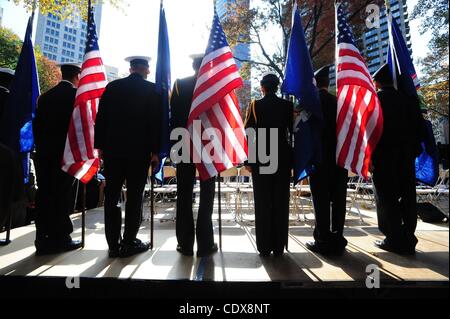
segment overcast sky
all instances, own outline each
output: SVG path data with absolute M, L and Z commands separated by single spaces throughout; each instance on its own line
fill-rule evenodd
M 121 75 L 127 72 L 128 68 L 124 58 L 131 55 L 145 55 L 153 57 L 151 72 L 154 73 L 156 61 L 157 43 L 157 36 L 159 24 L 159 0 L 124 0 L 128 4 L 125 8 L 125 12 L 119 11 L 107 4 L 103 6 L 103 11 L 99 43 L 104 62 L 106 64 L 118 67 Z M 172 0 L 164 0 L 169 33 L 172 65 L 172 79 L 183 77 L 192 74 L 190 54 L 204 52 L 206 47 L 209 35 L 208 29 L 212 21 L 213 9 L 213 0 L 192 0 L 188 1 Z M 7 0 L 0 0 L 0 7 L 4 7 L 3 26 L 10 28 L 22 38 L 25 32 L 28 14 L 22 7 L 16 6 Z M 428 50 L 426 44 L 429 40 L 429 35 L 422 36 L 418 31 L 419 21 L 410 21 L 414 60 L 425 56 Z M 418 0 L 407 0 L 408 9 L 410 13 Z

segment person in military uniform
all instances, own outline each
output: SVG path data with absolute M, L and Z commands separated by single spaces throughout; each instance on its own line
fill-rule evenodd
M 313 198 L 313 202 L 315 213 L 315 219 L 314 240 L 306 243 L 307 248 L 312 251 L 327 255 L 339 255 L 344 252 L 347 242 L 343 235 L 346 211 L 346 200 L 348 176 L 348 171 L 336 165 L 336 148 L 337 138 L 336 133 L 337 101 L 336 97 L 328 92 L 329 82 L 329 66 L 324 66 L 315 73 L 315 77 L 319 93 L 324 120 L 321 133 L 322 151 L 321 161 L 317 164 L 315 172 L 310 177 L 310 185 Z
M 261 80 L 261 90 L 264 96 L 262 99 L 252 102 L 247 111 L 245 127 L 257 130 L 255 141 L 249 135 L 249 143 L 256 143 L 257 155 L 259 147 L 265 141 L 259 141 L 259 129 L 266 129 L 266 153 L 274 147 L 271 143 L 275 137 L 271 137 L 270 128 L 277 129 L 276 156 L 278 163 L 275 173 L 270 174 L 264 171 L 264 167 L 271 163 L 263 163 L 260 158 L 256 157 L 256 163 L 247 162 L 246 167 L 252 174 L 254 192 L 256 239 L 257 249 L 262 256 L 267 256 L 272 252 L 277 256 L 283 255 L 288 239 L 289 214 L 290 179 L 292 166 L 291 136 L 293 127 L 293 103 L 277 97 L 276 92 L 278 91 L 279 81 L 278 77 L 272 73 L 267 73 Z
M 178 244 L 177 251 L 186 256 L 192 256 L 195 237 L 197 240 L 197 256 L 200 257 L 210 255 L 218 250 L 217 244 L 214 243 L 214 238 L 212 218 L 214 198 L 215 194 L 215 178 L 211 178 L 205 181 L 200 181 L 200 200 L 196 227 L 194 226 L 193 207 L 193 190 L 196 178 L 196 167 L 194 163 L 177 163 L 177 195 L 176 218 L 176 233 Z M 203 59 L 203 55 L 192 55 L 193 63 L 194 75 L 183 79 L 178 79 L 174 84 L 171 99 L 171 129 L 186 128 L 191 106 L 198 73 Z
M 80 66 L 76 64 L 61 64 L 62 81 L 56 86 L 40 96 L 37 103 L 36 116 L 33 123 L 34 136 L 36 145 L 35 164 L 38 189 L 36 196 L 36 239 L 35 243 L 37 254 L 49 254 L 81 248 L 81 242 L 73 241 L 70 235 L 73 231 L 73 226 L 70 217 L 71 208 L 69 207 L 71 188 L 74 178 L 62 171 L 61 166 L 69 125 L 74 105 L 76 90 L 79 80 Z
M 416 194 L 415 167 L 415 159 L 421 152 L 421 142 L 425 129 L 424 120 L 421 114 L 418 99 L 410 97 L 400 90 L 394 88 L 390 67 L 385 63 L 373 76 L 376 85 L 384 119 L 383 130 L 380 140 L 372 156 L 372 169 L 379 228 L 382 233 L 386 236 L 384 240 L 375 242 L 375 245 L 381 249 L 404 255 L 411 255 L 415 253 L 415 247 L 418 239 L 414 235 L 417 223 Z
M 162 102 L 160 95 L 156 93 L 155 84 L 146 80 L 149 73 L 149 57 L 131 57 L 126 59 L 130 64 L 130 75 L 126 78 L 117 80 L 108 84 L 101 98 L 95 125 L 95 146 L 104 162 L 104 173 L 106 180 L 104 209 L 105 213 L 105 233 L 109 248 L 109 254 L 110 258 L 125 257 L 147 251 L 151 245 L 138 240 L 137 236 L 142 220 L 142 208 L 143 193 L 151 163 L 154 170 L 158 165 L 159 161 L 158 156 L 160 145 Z M 126 197 L 125 220 L 125 227 L 122 239 L 121 233 L 122 215 L 119 201 L 121 197 L 122 187 L 125 182 L 127 190 Z
M 9 95 L 10 86 L 14 77 L 14 71 L 10 69 L 6 68 L 0 68 L 0 119 L 1 119 L 6 102 L 7 99 Z
M 11 207 L 13 202 L 19 199 L 21 192 L 22 183 L 21 181 L 22 177 L 21 168 L 13 151 L 6 146 L 0 143 L 0 166 L 2 169 L 0 176 L 0 231 L 7 224 L 11 213 Z M 0 68 L 0 121 L 8 99 L 10 86 L 14 77 L 14 71 L 6 68 Z

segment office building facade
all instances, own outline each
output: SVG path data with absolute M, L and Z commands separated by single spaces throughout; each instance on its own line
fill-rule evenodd
M 4 10 L 1 6 L 0 8 L 0 27 L 2 26 L 3 18 Z
M 367 62 L 370 74 L 375 73 L 383 64 L 387 62 L 387 56 L 389 41 L 389 35 L 386 11 L 384 6 L 380 11 L 380 27 L 368 29 L 364 32 L 357 44 L 362 50 L 362 54 L 366 61 Z M 410 33 L 408 10 L 406 0 L 390 0 L 392 14 L 398 25 L 407 44 L 411 57 L 412 55 L 412 49 Z M 335 66 L 333 65 L 330 69 L 330 85 L 335 87 L 336 73 Z
M 387 53 L 389 42 L 389 37 L 388 24 L 386 12 L 386 8 L 382 8 L 380 14 L 380 28 L 372 28 L 364 33 L 362 41 L 364 49 L 363 54 L 367 61 L 370 73 L 372 74 L 384 64 L 387 62 Z M 393 17 L 396 21 L 404 37 L 411 55 L 412 55 L 409 19 L 406 0 L 391 0 L 391 9 Z
M 87 22 L 83 20 L 79 15 L 62 21 L 55 15 L 49 13 L 45 15 L 39 14 L 38 16 L 35 45 L 39 46 L 44 55 L 51 60 L 57 63 L 74 62 L 83 62 L 86 40 L 87 28 Z M 100 34 L 101 19 L 102 11 L 102 5 L 100 4 L 94 7 L 95 13 L 95 19 L 97 27 L 97 34 Z

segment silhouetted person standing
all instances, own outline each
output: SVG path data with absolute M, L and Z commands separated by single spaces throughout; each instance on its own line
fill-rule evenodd
M 336 165 L 336 150 L 337 138 L 336 133 L 337 101 L 336 97 L 328 92 L 329 82 L 329 66 L 325 66 L 315 73 L 315 77 L 319 93 L 324 122 L 322 126 L 321 138 L 322 146 L 322 157 L 316 168 L 315 172 L 310 176 L 310 183 L 315 213 L 315 218 L 314 241 L 306 243 L 307 248 L 315 252 L 327 255 L 339 255 L 344 252 L 347 242 L 343 235 L 346 211 L 346 200 L 348 176 L 348 171 Z
M 150 245 L 139 240 L 137 236 L 142 219 L 142 208 L 143 193 L 151 163 L 155 169 L 158 165 L 162 104 L 160 96 L 156 93 L 154 84 L 146 80 L 149 73 L 149 57 L 131 57 L 126 60 L 130 62 L 130 75 L 125 78 L 111 82 L 107 87 L 101 99 L 95 125 L 95 148 L 99 150 L 104 162 L 104 174 L 106 179 L 105 196 L 105 233 L 109 248 L 109 257 L 125 257 L 147 251 Z M 120 204 L 123 183 L 126 183 L 126 190 L 125 227 L 122 238 L 121 234 L 122 215 Z
M 276 159 L 276 167 L 275 172 L 270 172 L 263 169 L 275 164 L 274 162 L 265 163 L 257 156 L 256 163 L 247 162 L 246 166 L 252 173 L 254 192 L 256 237 L 257 249 L 262 256 L 267 256 L 272 252 L 276 255 L 282 255 L 288 240 L 289 214 L 290 180 L 292 165 L 292 152 L 290 142 L 290 136 L 293 126 L 293 103 L 280 98 L 275 94 L 278 90 L 279 80 L 275 74 L 270 73 L 261 78 L 261 90 L 264 95 L 262 99 L 252 102 L 247 112 L 245 127 L 257 129 L 256 140 L 249 136 L 249 143 L 256 143 L 257 155 L 260 153 L 259 148 L 263 142 L 266 146 L 266 154 L 275 149 L 277 154 L 271 154 L 271 158 Z M 266 131 L 266 139 L 264 142 L 259 134 L 261 129 Z M 276 137 L 272 135 L 271 129 L 275 129 L 277 133 Z M 270 145 L 274 142 L 278 145 Z
M 425 128 L 424 120 L 420 111 L 419 101 L 394 88 L 389 66 L 385 64 L 373 75 L 377 89 L 383 115 L 383 133 L 375 151 L 372 156 L 373 174 L 379 229 L 387 237 L 383 240 L 375 242 L 376 246 L 384 250 L 407 255 L 414 254 L 417 239 L 414 235 L 417 223 L 415 165 L 415 158 L 420 154 L 422 149 L 420 144 Z
M 61 166 L 67 135 L 68 129 L 74 106 L 76 91 L 79 82 L 80 66 L 76 64 L 61 64 L 62 81 L 56 86 L 40 96 L 37 103 L 37 111 L 33 126 L 36 149 L 35 164 L 38 189 L 36 196 L 36 239 L 35 244 L 38 254 L 51 254 L 80 248 L 82 244 L 78 241 L 73 241 L 70 235 L 73 231 L 73 226 L 70 217 L 71 210 L 70 203 L 71 186 L 74 181 L 73 177 L 62 171 Z
M 211 178 L 205 181 L 200 181 L 200 200 L 196 226 L 194 225 L 193 208 L 193 190 L 196 178 L 196 165 L 193 163 L 177 163 L 177 193 L 176 226 L 176 233 L 178 244 L 177 251 L 186 256 L 192 256 L 195 237 L 197 240 L 197 256 L 201 257 L 209 255 L 217 251 L 218 247 L 214 242 L 214 236 L 212 218 L 215 190 L 215 178 Z M 174 84 L 171 100 L 171 129 L 183 128 L 187 128 L 187 123 L 190 112 L 197 75 L 203 59 L 203 55 L 193 55 L 193 67 L 195 71 L 195 75 L 182 79 L 177 80 Z
M 0 229 L 2 229 L 9 221 L 12 211 L 12 206 L 13 202 L 18 201 L 23 193 L 23 182 L 20 162 L 16 157 L 15 152 L 6 146 L 0 143 Z M 10 93 L 9 89 L 13 79 L 14 79 L 14 71 L 6 68 L 0 68 L 0 121 Z

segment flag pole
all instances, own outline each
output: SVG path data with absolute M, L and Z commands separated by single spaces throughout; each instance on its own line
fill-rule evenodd
M 82 210 L 81 231 L 82 231 L 81 236 L 82 240 L 81 238 L 82 248 L 86 247 L 85 246 L 85 237 L 86 211 L 86 184 L 83 183 L 82 205 Z
M 82 232 L 81 237 L 82 248 L 86 247 L 85 246 L 85 236 L 86 230 L 85 232 L 86 224 L 86 196 L 87 190 L 86 185 L 87 184 L 83 183 L 82 204 L 82 209 L 81 232 Z M 91 9 L 91 0 L 88 0 L 88 20 L 89 18 L 89 12 Z
M 153 250 L 154 244 L 154 180 L 153 165 L 151 165 L 151 171 L 152 169 L 151 176 L 151 189 L 150 202 L 151 200 L 150 209 L 150 249 Z
M 218 215 L 219 233 L 219 247 L 222 252 L 222 219 L 221 200 L 221 189 L 220 172 L 217 176 L 218 184 Z

